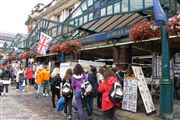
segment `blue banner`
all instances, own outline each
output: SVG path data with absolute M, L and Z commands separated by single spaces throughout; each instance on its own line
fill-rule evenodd
M 157 24 L 160 24 L 161 20 L 162 21 L 166 23 L 167 23 L 167 18 L 159 2 L 159 0 L 153 0 L 153 4 L 154 10 L 155 20 Z

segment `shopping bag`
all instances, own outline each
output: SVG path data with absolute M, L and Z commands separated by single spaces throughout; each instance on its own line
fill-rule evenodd
M 65 101 L 64 98 L 65 97 L 60 97 L 60 99 L 58 101 L 58 105 L 56 110 L 57 112 L 61 112 L 63 110 Z
M 22 86 L 25 87 L 26 85 L 25 81 L 24 79 Z

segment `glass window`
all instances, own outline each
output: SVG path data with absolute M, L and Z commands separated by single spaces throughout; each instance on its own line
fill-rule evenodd
M 109 14 L 107 15 L 112 14 L 112 5 L 111 5 L 107 7 L 107 14 Z
M 72 14 L 72 18 L 73 18 L 82 14 L 81 8 L 79 8 Z
M 105 16 L 106 14 L 106 8 L 102 8 L 101 11 L 101 16 Z
M 74 21 L 70 21 L 69 24 L 74 25 Z
M 87 10 L 87 6 L 86 2 L 84 2 L 81 7 L 83 11 L 86 11 Z
M 94 12 L 94 19 L 98 18 L 99 16 L 100 18 L 100 10 L 98 10 Z
M 128 10 L 128 1 L 122 1 L 122 12 L 127 12 Z
M 83 17 L 80 17 L 79 20 L 79 25 L 82 25 L 83 23 Z
M 96 1 L 98 2 L 95 2 L 94 7 L 96 8 L 100 8 L 100 1 Z
M 78 21 L 80 20 L 76 19 L 75 20 L 75 26 L 78 26 Z
M 119 3 L 115 3 L 114 6 L 114 13 L 119 13 L 120 11 L 120 3 L 118 2 Z
M 84 17 L 84 22 L 85 24 L 88 20 L 87 21 L 88 16 L 86 14 Z
M 90 13 L 89 16 L 89 21 L 93 20 L 93 13 Z
M 93 4 L 93 0 L 87 0 L 87 2 L 88 6 L 92 6 Z

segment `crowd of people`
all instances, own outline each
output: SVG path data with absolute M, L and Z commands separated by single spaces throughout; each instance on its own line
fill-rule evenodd
M 1 76 L 0 87 L 3 79 L 2 89 L 0 91 L 1 95 L 7 96 L 9 84 L 13 83 L 14 79 L 16 83 L 16 88 L 19 93 L 26 91 L 24 88 L 33 85 L 36 91 L 35 96 L 38 100 L 42 96 L 52 96 L 52 104 L 53 108 L 57 108 L 56 101 L 56 95 L 59 100 L 62 96 L 65 100 L 64 107 L 64 114 L 68 119 L 72 119 L 72 109 L 74 108 L 77 112 L 78 116 L 78 120 L 85 120 L 84 108 L 86 111 L 88 116 L 88 120 L 93 120 L 94 104 L 94 99 L 97 98 L 97 107 L 102 109 L 103 115 L 103 120 L 117 120 L 115 113 L 116 107 L 119 107 L 119 103 L 115 103 L 110 100 L 108 96 L 115 82 L 119 82 L 122 84 L 124 77 L 124 71 L 118 67 L 114 68 L 107 68 L 103 66 L 97 69 L 95 66 L 90 65 L 89 71 L 85 71 L 81 64 L 76 64 L 73 69 L 68 69 L 65 74 L 63 78 L 60 77 L 60 71 L 59 67 L 55 67 L 51 72 L 47 65 L 39 65 L 34 72 L 29 65 L 26 69 L 23 65 L 18 65 L 14 71 L 9 65 L 8 68 L 0 69 L 0 78 Z M 83 93 L 82 84 L 86 79 L 90 83 L 92 87 L 90 92 L 85 94 Z M 73 106 L 73 98 L 75 98 L 75 103 Z M 67 90 L 70 89 L 70 91 Z

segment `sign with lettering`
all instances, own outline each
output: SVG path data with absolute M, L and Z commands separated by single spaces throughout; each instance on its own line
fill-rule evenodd
M 134 79 L 130 80 L 132 79 L 129 79 L 125 78 L 123 86 L 123 91 L 124 95 L 123 93 L 122 109 L 134 112 L 138 111 L 137 110 L 137 88 L 138 80 Z
M 97 42 L 101 42 L 111 39 L 112 39 L 128 36 L 129 34 L 129 32 L 128 32 L 131 27 L 132 29 L 132 26 L 128 26 L 126 27 L 125 27 L 117 29 L 110 31 L 100 33 L 93 35 L 80 39 L 81 43 L 83 44 L 87 44 Z
M 133 72 L 135 76 L 135 77 L 139 79 L 138 82 L 138 86 L 141 96 L 142 99 L 145 107 L 146 113 L 148 114 L 155 111 L 155 108 L 153 102 L 152 97 L 151 95 L 145 79 L 144 74 L 141 67 L 137 66 L 132 66 Z

